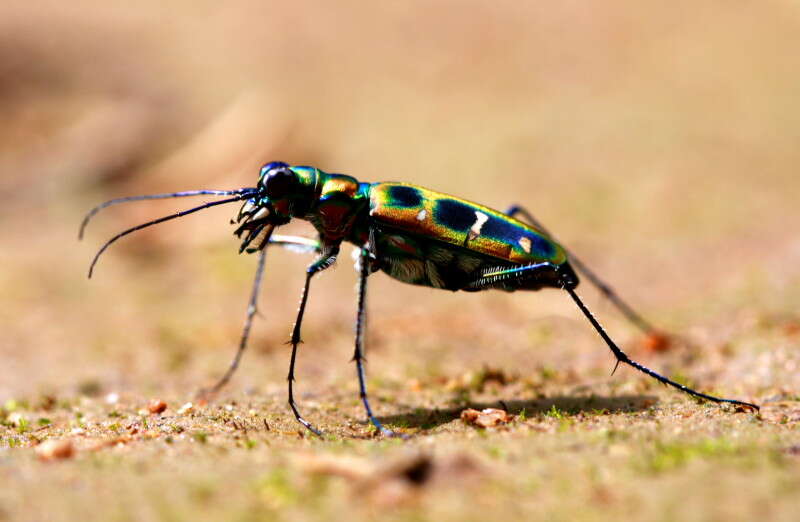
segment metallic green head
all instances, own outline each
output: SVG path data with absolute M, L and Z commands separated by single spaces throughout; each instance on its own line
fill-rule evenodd
M 240 238 L 247 231 L 239 251 L 255 252 L 262 249 L 266 246 L 275 227 L 286 224 L 294 217 L 303 217 L 316 199 L 314 193 L 317 180 L 317 169 L 302 167 L 291 167 L 283 162 L 270 162 L 261 167 L 255 194 L 244 203 L 233 223 L 240 225 L 233 234 Z

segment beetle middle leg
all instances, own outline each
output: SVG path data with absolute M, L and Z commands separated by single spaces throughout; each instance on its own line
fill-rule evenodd
M 617 292 L 601 279 L 582 261 L 568 249 L 564 247 L 571 264 L 576 268 L 608 299 L 621 311 L 623 315 L 644 333 L 648 335 L 659 335 L 658 329 L 653 326 L 650 322 L 646 320 L 627 303 L 621 298 Z M 532 214 L 523 207 L 518 205 L 512 205 L 505 212 L 509 217 L 513 217 L 519 214 L 529 223 L 552 238 L 554 237 Z
M 753 410 L 758 412 L 759 406 L 738 400 L 715 397 L 695 390 L 670 379 L 633 360 L 618 347 L 579 297 L 575 290 L 576 282 L 564 272 L 559 272 L 559 266 L 546 262 L 526 266 L 508 267 L 498 267 L 497 269 L 484 272 L 467 286 L 472 289 L 481 289 L 490 287 L 499 281 L 506 280 L 536 278 L 539 273 L 546 272 L 561 274 L 561 286 L 570 296 L 583 314 L 607 345 L 617 359 L 617 365 L 624 363 L 657 380 L 663 384 L 668 385 L 695 397 L 718 403 L 727 403 Z
M 366 319 L 366 301 L 367 279 L 371 271 L 370 254 L 368 248 L 360 248 L 360 262 L 358 296 L 358 307 L 356 323 L 355 344 L 353 359 L 356 365 L 359 382 L 360 397 L 363 403 L 368 419 L 375 427 L 379 431 L 386 436 L 396 436 L 396 433 L 385 427 L 382 424 L 374 415 L 370 406 L 367 393 L 365 369 L 363 364 L 366 360 L 364 354 L 364 335 Z

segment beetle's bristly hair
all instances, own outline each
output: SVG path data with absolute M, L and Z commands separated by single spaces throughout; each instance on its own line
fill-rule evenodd
M 591 312 L 579 297 L 573 288 L 568 285 L 566 280 L 562 280 L 562 287 L 567 291 L 583 314 L 589 321 L 614 354 L 617 359 L 617 366 L 620 362 L 626 364 L 654 378 L 663 384 L 671 386 L 679 390 L 696 397 L 718 403 L 726 403 L 736 405 L 756 411 L 761 410 L 758 405 L 742 401 L 731 399 L 726 399 L 713 396 L 700 392 L 667 378 L 652 370 L 629 358 L 613 341 Z
M 197 190 L 168 193 L 145 195 L 131 196 L 112 199 L 104 202 L 91 209 L 85 216 L 80 226 L 79 230 L 78 239 L 82 239 L 86 228 L 89 222 L 97 213 L 106 208 L 118 204 L 136 201 L 188 197 L 208 195 L 213 196 L 230 196 L 243 194 L 256 193 L 257 188 L 243 188 L 234 190 Z
M 510 280 L 518 280 L 526 274 L 538 268 L 553 267 L 551 263 L 545 262 L 543 263 L 532 263 L 515 266 L 502 266 L 488 267 L 480 270 L 480 277 L 474 282 L 468 286 L 472 288 L 481 288 L 488 287 L 494 284 Z
M 238 201 L 251 195 L 250 191 L 238 195 L 232 198 L 206 203 L 197 207 L 182 211 L 166 216 L 135 226 L 117 234 L 110 239 L 99 249 L 90 265 L 87 277 L 92 278 L 93 270 L 100 257 L 109 246 L 121 238 L 131 233 L 160 223 L 174 219 L 215 206 L 226 204 Z

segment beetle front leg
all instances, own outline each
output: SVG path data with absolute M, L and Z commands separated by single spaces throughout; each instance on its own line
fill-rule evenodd
M 212 387 L 200 390 L 198 396 L 207 400 L 214 396 L 228 383 L 240 364 L 243 354 L 246 349 L 254 317 L 258 311 L 257 303 L 265 265 L 267 251 L 265 247 L 259 253 L 258 264 L 247 308 L 246 317 L 237 351 L 225 374 Z M 289 250 L 303 253 L 308 252 L 321 253 L 320 242 L 315 239 L 293 236 L 272 235 L 267 246 L 281 246 Z
M 336 245 L 323 247 L 322 251 L 319 258 L 307 268 L 306 274 L 306 278 L 299 305 L 298 312 L 293 328 L 291 337 L 289 342 L 292 346 L 289 371 L 287 378 L 288 382 L 288 400 L 290 407 L 296 418 L 302 425 L 318 436 L 322 436 L 322 433 L 302 417 L 298 410 L 293 393 L 294 371 L 298 346 L 301 342 L 301 326 L 309 291 L 311 278 L 316 274 L 334 264 L 337 255 L 339 251 L 339 244 Z
M 221 390 L 229 381 L 237 369 L 247 345 L 254 317 L 257 312 L 257 302 L 266 260 L 266 248 L 259 252 L 258 263 L 248 304 L 245 322 L 241 336 L 238 348 L 233 360 L 224 375 L 219 379 L 215 385 L 210 388 L 200 390 L 198 396 L 207 400 Z

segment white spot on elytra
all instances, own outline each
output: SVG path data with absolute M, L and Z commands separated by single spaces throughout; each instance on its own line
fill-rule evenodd
M 531 253 L 531 241 L 529 238 L 525 237 L 521 237 L 518 241 L 518 242 L 525 252 L 529 254 Z
M 473 240 L 479 236 L 482 228 L 484 224 L 488 221 L 489 217 L 484 213 L 479 211 L 475 211 L 476 220 L 470 229 L 469 234 L 469 239 Z
M 426 217 L 427 213 L 425 209 L 421 209 L 415 218 L 419 221 L 423 221 Z

